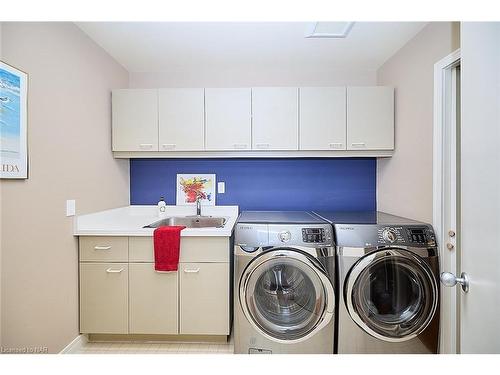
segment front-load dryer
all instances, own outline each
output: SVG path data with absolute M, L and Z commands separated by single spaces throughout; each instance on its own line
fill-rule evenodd
M 338 353 L 384 353 L 388 354 L 407 353 L 437 353 L 439 337 L 439 275 L 438 250 L 432 225 L 379 212 L 358 212 L 356 213 L 319 213 L 319 215 L 333 223 L 338 265 L 339 285 L 339 311 L 337 332 L 338 336 Z
M 333 245 L 333 232 L 330 224 L 310 213 L 304 212 L 266 212 L 246 211 L 240 215 L 235 231 L 234 259 L 235 263 L 234 314 L 234 353 L 281 353 L 285 354 L 300 353 L 334 353 L 335 301 L 334 283 L 335 255 Z

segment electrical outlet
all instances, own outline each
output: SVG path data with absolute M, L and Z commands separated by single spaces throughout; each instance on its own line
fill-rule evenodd
M 74 216 L 76 212 L 76 201 L 74 200 L 67 200 L 66 203 L 66 215 L 67 217 L 72 216 Z
M 220 194 L 224 194 L 225 192 L 225 182 L 222 181 L 217 183 L 217 192 Z

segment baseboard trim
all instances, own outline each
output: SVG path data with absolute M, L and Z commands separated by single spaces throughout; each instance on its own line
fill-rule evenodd
M 81 347 L 85 345 L 88 341 L 88 339 L 87 335 L 81 334 L 74 339 L 63 349 L 58 353 L 61 354 L 70 354 L 78 352 Z

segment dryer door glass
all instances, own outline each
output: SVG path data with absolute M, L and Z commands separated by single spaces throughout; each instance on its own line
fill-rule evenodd
M 437 283 L 430 269 L 422 259 L 403 249 L 385 249 L 361 258 L 352 268 L 345 283 L 345 298 L 348 310 L 354 321 L 369 334 L 385 341 L 405 341 L 414 337 L 424 330 L 431 321 L 437 308 L 438 294 Z
M 329 321 L 333 312 L 333 286 L 322 270 L 311 260 L 303 254 L 290 251 L 270 251 L 255 259 L 246 271 L 242 279 L 246 281 L 240 287 L 240 300 L 247 318 L 259 329 L 272 338 L 289 341 L 301 339 L 315 331 Z

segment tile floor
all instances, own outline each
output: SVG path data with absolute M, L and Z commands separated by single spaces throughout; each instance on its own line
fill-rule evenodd
M 71 354 L 232 354 L 234 350 L 232 339 L 227 343 L 175 343 L 171 342 L 167 343 L 150 343 L 128 342 L 88 342 Z

